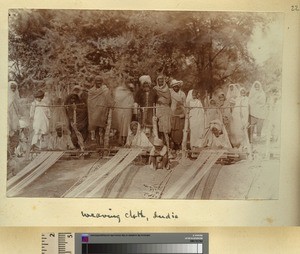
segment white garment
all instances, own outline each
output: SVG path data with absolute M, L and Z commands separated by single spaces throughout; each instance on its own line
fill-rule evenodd
M 32 141 L 32 145 L 37 144 L 40 139 L 42 135 L 48 134 L 49 130 L 49 125 L 50 111 L 46 104 L 43 102 L 39 102 L 35 100 L 32 104 L 31 106 L 30 113 L 30 117 L 33 118 L 33 127 L 34 135 Z
M 232 148 L 232 147 L 229 140 L 228 134 L 224 125 L 220 120 L 214 120 L 209 123 L 209 130 L 206 135 L 205 138 L 204 145 L 209 147 L 216 148 Z M 215 128 L 221 132 L 221 134 L 217 137 L 213 134 L 212 129 Z
M 250 116 L 251 115 L 254 117 L 261 119 L 265 119 L 266 117 L 266 96 L 261 84 L 257 80 L 252 86 L 252 87 L 249 94 Z M 259 86 L 259 90 L 256 90 L 255 85 L 258 84 Z
M 137 123 L 138 125 L 137 131 L 135 135 L 134 135 L 129 127 L 128 134 L 125 146 L 130 147 L 148 148 L 153 147 L 152 143 L 149 140 L 146 135 L 141 129 L 141 127 L 139 123 Z
M 230 84 L 228 87 L 226 98 L 226 100 L 235 99 L 239 96 L 240 92 L 237 84 Z
M 247 141 L 248 137 L 247 136 L 247 130 L 249 114 L 249 110 L 248 97 L 244 96 L 240 96 L 235 99 L 235 105 L 232 109 L 232 116 L 230 126 L 230 140 L 232 144 L 234 147 L 238 147 L 241 145 L 245 145 Z
M 190 135 L 190 144 L 191 148 L 194 147 L 202 147 L 205 133 L 205 115 L 203 107 L 201 101 L 198 99 L 193 99 L 189 101 L 189 107 L 197 107 L 195 108 L 190 108 L 189 115 Z

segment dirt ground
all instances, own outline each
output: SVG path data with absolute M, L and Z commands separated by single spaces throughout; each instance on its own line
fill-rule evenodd
M 243 160 L 231 165 L 214 165 L 209 173 L 205 174 L 201 181 L 195 185 L 187 197 L 189 199 L 212 199 L 216 200 L 227 199 L 277 199 L 279 188 L 279 156 L 274 156 L 279 154 L 278 146 L 273 145 L 271 151 L 271 157 L 267 160 L 263 158 L 264 144 L 256 144 L 254 151 L 254 160 Z M 149 165 L 141 165 L 140 161 L 131 164 L 115 177 L 103 188 L 96 193 L 95 198 L 107 198 L 154 199 L 161 198 L 162 193 L 175 184 L 180 179 L 182 175 L 192 164 L 194 160 L 185 159 L 180 163 L 176 160 L 172 162 L 171 170 L 151 169 Z M 69 160 L 61 159 L 52 166 L 41 176 L 21 191 L 17 197 L 61 197 L 69 190 L 80 183 L 84 178 L 92 173 L 91 169 L 94 163 L 98 160 L 99 166 L 109 160 L 105 159 L 100 160 L 94 154 L 92 157 L 84 159 L 75 159 Z M 24 167 L 24 162 L 20 161 L 10 162 L 9 169 L 14 168 L 15 174 Z

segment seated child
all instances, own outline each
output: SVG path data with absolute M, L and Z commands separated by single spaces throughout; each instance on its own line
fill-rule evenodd
M 165 145 L 161 139 L 155 138 L 153 144 L 154 145 L 150 152 L 150 167 L 156 170 L 161 168 L 164 169 L 169 169 L 168 156 L 167 150 L 167 146 Z
M 18 145 L 15 150 L 15 153 L 17 157 L 21 157 L 26 153 L 27 147 L 28 138 L 29 130 L 28 125 L 24 119 L 20 119 L 19 122 L 20 128 L 19 137 L 19 141 Z

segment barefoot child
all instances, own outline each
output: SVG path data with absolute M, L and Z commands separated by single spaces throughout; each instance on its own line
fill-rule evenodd
M 162 140 L 157 138 L 158 139 L 155 139 L 153 143 L 154 147 L 151 149 L 150 154 L 150 164 L 151 168 L 156 169 L 154 170 L 162 168 L 163 169 L 167 169 L 169 168 L 168 161 L 167 146 L 165 145 L 164 144 Z

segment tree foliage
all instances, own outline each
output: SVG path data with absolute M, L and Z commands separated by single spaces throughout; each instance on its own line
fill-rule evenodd
M 10 78 L 15 80 L 21 85 L 31 90 L 38 86 L 45 86 L 49 89 L 62 91 L 66 94 L 74 83 L 85 85 L 92 82 L 94 75 L 102 74 L 110 87 L 118 86 L 128 80 L 136 83 L 139 75 L 148 74 L 154 79 L 158 73 L 163 73 L 169 77 L 183 80 L 185 90 L 195 87 L 212 92 L 215 87 L 232 82 L 248 83 L 253 81 L 253 75 L 257 75 L 258 71 L 257 66 L 247 47 L 254 28 L 258 25 L 265 27 L 271 21 L 262 14 L 248 13 L 194 12 L 126 11 L 68 10 L 10 10 L 9 15 L 9 48 Z

